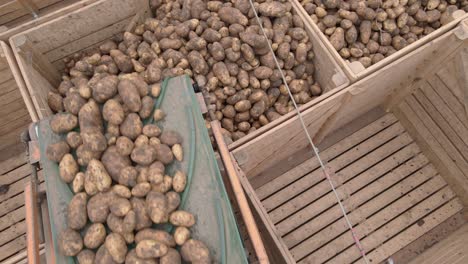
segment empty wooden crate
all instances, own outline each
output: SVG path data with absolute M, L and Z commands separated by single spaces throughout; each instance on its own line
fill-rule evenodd
M 468 203 L 468 106 L 466 98 L 468 83 L 468 21 L 464 20 L 454 29 L 369 76 L 315 105 L 303 112 L 304 122 L 318 149 L 354 230 L 370 263 L 379 263 L 391 258 L 397 263 L 407 263 L 413 258 L 466 223 L 463 213 Z M 231 152 L 243 173 L 241 181 L 257 214 L 257 220 L 270 253 L 274 254 L 276 263 L 364 263 L 332 189 L 309 145 L 299 120 L 296 116 Z M 453 254 L 463 250 L 458 247 Z
M 457 10 L 452 15 L 452 21 L 442 26 L 436 30 L 420 39 L 410 44 L 402 49 L 374 64 L 366 68 L 358 61 L 351 62 L 341 57 L 337 50 L 333 46 L 323 32 L 321 32 L 317 24 L 313 22 L 310 16 L 302 6 L 301 3 L 306 4 L 312 2 L 307 0 L 291 0 L 290 2 L 298 9 L 305 20 L 309 23 L 316 34 L 328 49 L 332 56 L 350 79 L 352 83 L 365 77 L 418 48 L 442 35 L 452 29 L 462 20 L 468 17 L 468 14 L 463 10 Z M 381 32 L 385 32 L 384 28 Z
M 133 3 L 121 0 L 101 0 L 63 16 L 18 34 L 10 38 L 10 43 L 13 49 L 37 114 L 41 118 L 50 115 L 51 111 L 47 104 L 47 93 L 52 89 L 57 88 L 60 81 L 60 74 L 64 66 L 63 59 L 69 57 L 78 52 L 94 48 L 104 41 L 120 33 L 124 32 L 136 14 L 146 10 L 145 15 L 151 15 L 146 1 L 137 1 Z M 313 47 L 316 78 L 323 90 L 323 94 L 303 105 L 301 109 L 306 109 L 347 86 L 349 81 L 339 66 L 334 61 L 325 46 L 320 42 L 308 24 L 306 29 Z M 293 112 L 289 113 L 239 140 L 233 143 L 233 147 L 241 145 L 277 125 L 294 116 Z

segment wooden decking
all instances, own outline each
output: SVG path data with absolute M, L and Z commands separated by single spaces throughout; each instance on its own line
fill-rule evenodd
M 328 161 L 327 165 L 333 173 L 332 178 L 355 230 L 360 239 L 369 259 L 374 263 L 379 263 L 405 247 L 441 223 L 457 214 L 463 207 L 460 201 L 449 187 L 444 179 L 430 162 L 406 130 L 393 114 L 387 114 L 321 152 L 321 156 Z M 316 158 L 312 158 L 255 190 L 258 195 L 282 239 L 298 263 L 351 263 L 360 261 L 360 253 L 354 243 L 336 199 L 322 173 Z

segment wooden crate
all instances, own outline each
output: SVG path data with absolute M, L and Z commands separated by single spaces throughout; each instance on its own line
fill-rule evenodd
M 298 0 L 289 0 L 299 11 L 304 20 L 308 22 L 311 26 L 311 27 L 330 52 L 332 56 L 340 66 L 352 82 L 359 80 L 367 76 L 402 57 L 429 42 L 437 38 L 452 29 L 462 20 L 468 17 L 468 14 L 461 10 L 459 10 L 453 14 L 453 21 L 441 27 L 430 34 L 416 41 L 386 58 L 366 68 L 358 61 L 350 62 L 342 58 L 332 45 L 325 35 L 312 20 Z
M 468 203 L 468 105 L 466 100 L 468 83 L 468 20 L 464 20 L 457 27 L 354 84 L 315 105 L 303 112 L 304 121 L 320 153 L 356 233 L 371 263 L 379 263 L 391 257 L 407 263 L 415 252 L 421 252 L 466 222 L 463 212 Z M 257 215 L 257 221 L 269 252 L 276 252 L 276 263 L 363 263 L 335 196 L 320 167 L 319 162 L 312 152 L 298 118 L 294 117 L 246 144 L 231 152 L 244 174 L 240 178 Z
M 127 1 L 119 0 L 101 0 L 66 15 L 25 31 L 10 38 L 10 43 L 14 51 L 17 61 L 38 116 L 42 118 L 51 114 L 46 102 L 47 92 L 51 89 L 57 87 L 60 80 L 60 72 L 63 68 L 62 59 L 68 57 L 76 52 L 92 48 L 115 35 L 124 31 L 129 23 L 140 10 L 148 10 L 137 6 L 147 1 L 136 1 L 140 4 L 132 4 Z M 320 42 L 311 28 L 307 26 L 307 31 L 312 42 L 315 55 L 315 64 L 318 81 L 324 90 L 323 95 L 302 106 L 302 109 L 306 109 L 349 85 L 349 81 L 338 65 L 334 62 L 325 46 Z M 294 116 L 294 113 L 290 113 L 231 144 L 230 148 L 234 149 Z

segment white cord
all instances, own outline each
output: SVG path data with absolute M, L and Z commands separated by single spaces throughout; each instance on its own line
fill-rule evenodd
M 252 1 L 253 0 L 249 0 L 251 6 L 257 21 L 264 36 L 266 40 L 276 65 L 281 75 L 283 82 L 287 89 L 290 97 L 298 116 L 303 129 L 312 148 L 320 164 L 322 170 L 326 177 L 335 196 L 337 200 L 346 222 L 352 234 L 354 242 L 358 248 L 365 263 L 369 264 L 368 260 L 360 242 L 349 219 L 343 204 L 335 187 L 319 154 L 319 150 L 315 145 L 308 131 L 303 119 L 302 115 L 289 87 L 283 72 L 280 66 L 263 26 Z

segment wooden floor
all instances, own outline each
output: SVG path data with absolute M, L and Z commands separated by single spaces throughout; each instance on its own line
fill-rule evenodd
M 322 158 L 328 160 L 327 166 L 332 173 L 332 178 L 352 224 L 370 260 L 374 263 L 379 263 L 403 248 L 441 223 L 457 214 L 464 207 L 445 181 L 393 114 L 387 114 L 321 152 Z M 297 263 L 347 263 L 360 262 L 360 254 L 354 242 L 335 197 L 319 166 L 317 159 L 312 158 L 255 190 L 278 231 Z

